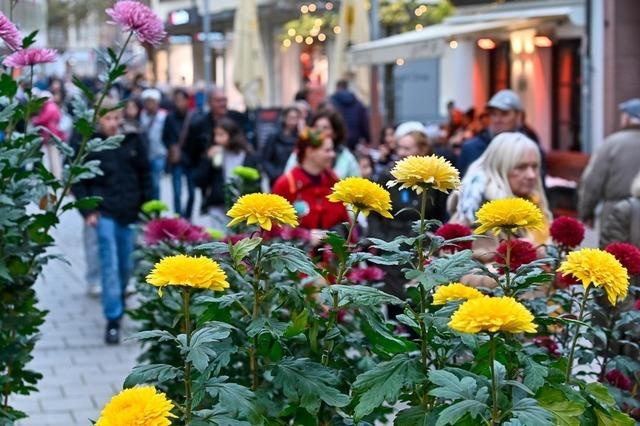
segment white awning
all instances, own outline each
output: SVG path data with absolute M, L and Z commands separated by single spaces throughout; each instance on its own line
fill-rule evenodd
M 391 63 L 400 58 L 407 60 L 423 58 L 440 57 L 448 45 L 448 40 L 452 38 L 472 34 L 477 35 L 503 29 L 510 31 L 536 26 L 542 22 L 556 18 L 564 18 L 577 15 L 580 11 L 573 7 L 549 7 L 523 11 L 512 11 L 454 16 L 437 25 L 427 26 L 423 30 L 404 33 L 353 46 L 349 49 L 349 60 L 356 66 Z

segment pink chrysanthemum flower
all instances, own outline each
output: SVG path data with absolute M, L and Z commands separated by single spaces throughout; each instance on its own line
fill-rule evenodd
M 111 8 L 106 9 L 106 13 L 113 19 L 112 23 L 120 25 L 127 31 L 132 31 L 141 43 L 148 43 L 155 46 L 161 43 L 166 36 L 163 23 L 153 11 L 147 6 L 137 1 L 127 0 L 119 1 Z
M 184 219 L 176 218 L 159 218 L 151 221 L 147 224 L 144 235 L 147 244 L 154 245 L 164 241 L 177 241 L 191 243 L 206 241 L 210 240 L 210 236 L 200 227 L 191 224 Z
M 13 23 L 0 11 L 0 37 L 8 47 L 12 50 L 17 50 L 21 47 L 22 43 L 22 39 L 21 35 L 19 31 Z
M 21 68 L 41 64 L 53 62 L 56 60 L 58 52 L 54 49 L 38 48 L 29 48 L 19 50 L 6 57 L 3 61 L 3 64 L 8 67 Z

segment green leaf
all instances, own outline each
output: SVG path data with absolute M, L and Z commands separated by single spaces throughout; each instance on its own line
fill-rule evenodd
M 613 410 L 609 413 L 607 413 L 597 408 L 594 409 L 598 421 L 597 426 L 632 426 L 635 424 L 634 420 L 627 415 L 621 412 Z
M 280 272 L 287 270 L 293 273 L 302 273 L 312 278 L 319 276 L 314 264 L 305 251 L 291 245 L 282 243 L 274 243 L 267 248 L 263 254 L 263 265 L 267 265 L 270 270 Z
M 206 384 L 206 392 L 214 398 L 217 397 L 220 404 L 233 416 L 239 415 L 245 416 L 254 410 L 253 400 L 256 398 L 251 390 L 239 384 L 227 382 L 228 376 L 212 377 Z
M 3 105 L 2 110 L 0 110 L 0 123 L 8 123 L 13 117 L 19 105 L 18 101 L 13 101 L 7 105 Z M 7 74 L 2 74 L 3 76 Z
M 536 400 L 532 398 L 523 398 L 513 405 L 512 412 L 513 416 L 520 420 L 524 425 L 531 426 L 553 426 L 553 415 L 548 411 L 540 406 Z
M 380 313 L 375 311 L 371 308 L 360 308 L 360 313 L 363 317 L 362 327 L 362 331 L 372 343 L 376 352 L 381 352 L 390 355 L 403 352 L 409 352 L 417 348 L 414 343 L 400 336 L 397 336 L 393 329 L 388 327 L 386 322 Z
M 585 409 L 585 404 L 577 401 L 569 401 L 562 391 L 547 385 L 539 390 L 539 396 L 537 399 L 540 406 L 550 412 L 554 417 L 558 426 L 580 426 L 580 417 Z
M 470 376 L 463 377 L 462 379 L 450 372 L 445 370 L 436 370 L 430 372 L 428 376 L 430 382 L 438 386 L 438 387 L 429 391 L 429 395 L 435 396 L 441 398 L 455 400 L 459 399 L 466 400 L 475 400 L 484 404 L 488 399 L 488 391 L 486 387 L 482 387 L 478 389 L 476 379 Z
M 92 135 L 94 130 L 91 124 L 87 118 L 83 117 L 78 117 L 74 123 L 74 127 L 82 137 L 88 139 Z
M 217 343 L 229 337 L 231 326 L 223 323 L 216 322 L 214 323 L 209 323 L 203 327 L 195 331 L 192 335 L 190 345 L 186 345 L 186 335 L 182 334 L 177 337 L 180 342 L 182 347 L 182 351 L 187 353 L 186 360 L 192 362 L 194 366 L 198 371 L 203 372 L 207 367 L 210 360 L 216 357 L 217 353 L 215 347 L 212 343 Z
M 17 81 L 14 80 L 9 73 L 2 73 L 0 76 L 0 95 L 9 98 L 13 98 L 17 93 L 18 86 Z
M 215 405 L 212 409 L 206 409 L 195 411 L 193 413 L 195 418 L 189 424 L 189 426 L 252 426 L 251 424 L 245 421 L 238 420 L 231 416 L 225 408 L 219 405 Z
M 272 368 L 273 383 L 282 389 L 287 398 L 297 403 L 311 414 L 316 414 L 320 406 L 321 401 L 332 407 L 343 407 L 349 404 L 349 397 L 341 393 L 333 387 L 338 381 L 338 374 L 331 369 L 305 358 L 284 358 Z
M 405 302 L 394 296 L 374 288 L 360 285 L 333 285 L 323 289 L 322 293 L 323 299 L 326 303 L 332 304 L 332 292 L 338 292 L 338 303 L 339 307 L 344 307 L 348 306 L 357 307 L 377 307 L 386 304 L 401 305 Z
M 586 384 L 585 389 L 586 394 L 592 398 L 605 407 L 615 406 L 615 401 L 609 392 L 606 386 L 601 383 L 594 382 Z
M 283 337 L 290 338 L 295 336 L 303 332 L 307 328 L 308 320 L 308 312 L 306 308 L 302 312 L 293 315 L 291 323 L 283 333 Z
M 431 411 L 426 411 L 421 405 L 400 411 L 394 419 L 394 426 L 433 426 L 436 424 L 438 417 L 438 413 Z
M 454 254 L 439 258 L 435 260 L 427 266 L 426 271 L 429 276 L 429 284 L 433 283 L 434 284 L 428 287 L 431 288 L 436 285 L 445 284 L 459 280 L 464 275 L 474 268 L 476 263 L 472 259 L 473 252 L 470 250 L 464 250 Z
M 72 79 L 73 84 L 82 91 L 87 100 L 93 104 L 95 100 L 95 96 L 93 90 L 92 90 L 80 80 L 80 78 L 75 75 L 74 75 Z
M 65 206 L 64 210 L 72 208 L 76 208 L 80 210 L 93 210 L 97 208 L 99 204 L 103 197 L 97 196 L 88 196 L 90 197 L 85 197 L 75 201 L 73 203 L 69 203 Z
M 455 425 L 458 420 L 468 413 L 474 418 L 486 411 L 489 407 L 485 404 L 475 400 L 464 400 L 451 405 L 439 413 L 439 417 L 435 426 Z
M 392 403 L 396 401 L 404 387 L 411 386 L 424 380 L 424 376 L 421 370 L 419 359 L 412 358 L 405 354 L 399 354 L 388 361 L 382 362 L 372 369 L 359 375 L 356 379 L 352 386 L 353 391 L 360 396 L 354 414 L 356 418 L 360 418 L 370 413 L 385 401 Z
M 22 43 L 22 49 L 26 49 L 27 48 L 35 43 L 38 32 L 38 30 L 34 30 L 25 37 L 23 38 Z
M 164 330 L 150 330 L 146 331 L 139 332 L 130 337 L 130 339 L 134 339 L 142 341 L 145 340 L 155 340 L 158 342 L 171 341 L 175 341 L 176 337 L 169 332 Z
M 130 374 L 126 378 L 123 385 L 124 388 L 129 388 L 139 384 L 154 382 L 157 383 L 162 383 L 182 377 L 182 371 L 179 369 L 173 366 L 165 364 L 151 364 L 149 365 L 141 365 L 135 366 Z
M 328 232 L 323 240 L 327 244 L 331 247 L 332 252 L 340 263 L 345 263 L 349 253 L 346 247 L 346 239 L 338 233 L 334 232 Z
M 229 253 L 234 265 L 237 265 L 243 260 L 255 249 L 264 241 L 260 238 L 244 238 L 229 248 Z
M 112 136 L 105 139 L 97 138 L 92 139 L 87 142 L 86 149 L 89 152 L 97 152 L 115 149 L 119 147 L 124 139 L 124 135 L 115 135 L 117 136 Z
M 524 385 L 526 386 L 534 392 L 537 392 L 539 388 L 545 384 L 545 379 L 548 374 L 548 369 L 544 366 L 534 361 L 528 357 L 523 361 L 525 362 L 524 375 Z

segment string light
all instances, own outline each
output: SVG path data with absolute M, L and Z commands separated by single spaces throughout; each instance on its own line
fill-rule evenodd
M 317 9 L 317 7 L 315 3 L 311 3 L 308 7 L 309 12 L 313 12 L 312 13 L 316 11 Z
M 300 44 L 301 43 L 305 40 L 304 39 L 302 35 L 296 35 L 295 37 L 295 41 Z
M 403 66 L 405 64 L 405 60 L 402 58 L 398 58 L 396 61 L 396 65 L 399 66 Z
M 301 13 L 305 14 L 309 12 L 309 6 L 305 5 L 302 5 L 300 9 Z
M 326 10 L 331 11 L 334 7 L 333 3 L 331 2 L 327 2 L 325 5 Z
M 318 40 L 322 42 L 326 40 L 326 35 L 323 33 L 319 33 L 317 39 L 318 37 Z
M 291 44 L 292 44 L 290 39 L 284 39 L 282 43 L 285 48 L 287 48 L 291 46 Z
M 313 42 L 313 37 L 309 36 L 307 38 L 306 36 L 305 42 L 307 45 L 311 45 Z
M 294 36 L 296 35 L 296 31 L 295 28 L 289 28 L 287 32 L 289 36 L 293 37 Z
M 415 29 L 417 31 L 422 31 L 424 27 L 423 26 L 422 24 L 416 24 Z
M 337 25 L 333 28 L 333 30 L 335 34 L 339 34 L 341 31 L 341 27 Z
M 455 40 L 451 40 L 449 43 L 450 48 L 455 49 L 458 47 L 458 42 Z

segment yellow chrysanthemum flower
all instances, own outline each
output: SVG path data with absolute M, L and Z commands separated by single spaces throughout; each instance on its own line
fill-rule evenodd
M 468 300 L 485 296 L 481 292 L 474 288 L 460 283 L 453 283 L 439 287 L 434 294 L 433 303 L 435 305 L 443 305 L 450 301 L 464 299 Z
M 435 155 L 428 156 L 410 156 L 397 162 L 391 171 L 395 179 L 387 183 L 387 187 L 392 187 L 397 184 L 401 184 L 400 189 L 409 188 L 415 190 L 419 194 L 424 190 L 431 187 L 445 193 L 458 188 L 460 185 L 460 179 L 459 172 L 450 162 L 443 158 Z
M 298 226 L 298 219 L 294 207 L 282 196 L 276 194 L 255 193 L 241 196 L 226 214 L 233 219 L 228 225 L 230 227 L 245 221 L 248 225 L 257 224 L 262 228 L 268 231 L 271 230 L 273 222 L 294 227 Z
M 171 424 L 170 417 L 177 417 L 170 412 L 174 407 L 173 403 L 167 399 L 165 394 L 161 392 L 157 392 L 153 386 L 144 386 L 124 390 L 115 396 L 105 405 L 95 426 L 168 426 Z
M 332 202 L 341 202 L 349 206 L 355 211 L 357 210 L 367 216 L 370 211 L 374 211 L 386 218 L 392 218 L 391 209 L 391 201 L 389 192 L 376 183 L 360 177 L 349 177 L 336 183 L 332 189 L 333 193 L 326 197 Z
M 536 205 L 529 201 L 521 198 L 508 198 L 491 201 L 486 203 L 476 212 L 476 218 L 479 225 L 474 232 L 477 234 L 483 234 L 491 230 L 497 235 L 502 231 L 515 231 L 519 229 L 536 230 L 544 227 L 544 217 L 542 212 Z
M 206 257 L 202 256 L 194 257 L 195 256 L 177 255 L 164 258 L 154 265 L 154 269 L 147 275 L 146 280 L 147 283 L 161 288 L 165 286 L 177 286 L 190 287 L 215 291 L 221 291 L 229 286 L 226 275 L 218 263 Z
M 495 297 L 483 296 L 485 297 L 470 299 L 463 303 L 460 307 L 453 315 L 448 326 L 457 331 L 465 333 L 492 332 L 497 332 L 520 333 L 525 332 L 532 333 L 536 331 L 537 327 L 533 321 L 534 317 L 526 307 L 511 297 Z
M 558 271 L 564 273 L 564 275 L 571 275 L 581 282 L 586 290 L 591 285 L 598 287 L 603 287 L 607 295 L 609 302 L 613 305 L 625 299 L 627 295 L 629 283 L 629 277 L 628 272 L 616 258 L 611 254 L 605 251 L 597 249 L 586 248 L 581 250 L 569 253 L 566 260 L 562 263 Z

